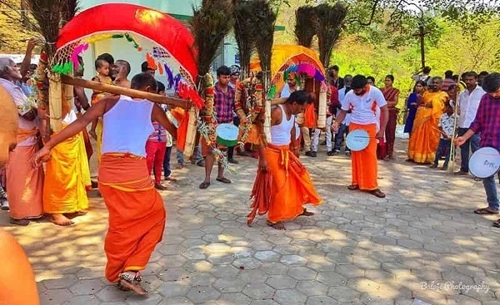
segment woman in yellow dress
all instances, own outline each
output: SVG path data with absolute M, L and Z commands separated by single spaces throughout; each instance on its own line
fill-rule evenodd
M 445 104 L 449 98 L 446 92 L 441 91 L 441 87 L 443 80 L 439 77 L 434 77 L 428 91 L 424 93 L 422 98 L 420 99 L 408 147 L 408 157 L 407 161 L 424 164 L 433 162 L 435 157 L 435 153 L 439 142 L 440 132 L 438 128 L 439 117 L 444 113 L 444 108 Z

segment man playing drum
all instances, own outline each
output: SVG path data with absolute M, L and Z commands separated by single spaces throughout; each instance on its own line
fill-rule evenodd
M 222 66 L 217 69 L 217 82 L 214 87 L 215 94 L 214 105 L 217 117 L 217 124 L 229 123 L 233 124 L 233 111 L 235 96 L 235 90 L 229 86 L 231 71 L 229 67 L 225 66 Z M 201 140 L 202 153 L 205 158 L 205 178 L 198 188 L 205 189 L 210 186 L 210 178 L 215 159 L 212 149 L 207 143 L 203 136 Z M 221 163 L 219 161 L 218 168 L 218 174 L 216 180 L 229 185 L 232 181 L 224 177 L 224 169 Z
M 481 99 L 476 116 L 469 129 L 464 135 L 457 138 L 455 142 L 459 147 L 468 141 L 474 134 L 481 133 L 480 147 L 492 147 L 500 152 L 500 137 L 498 131 L 500 128 L 500 122 L 498 119 L 500 116 L 500 73 L 492 73 L 485 77 L 483 84 L 483 90 L 486 92 Z M 499 202 L 495 180 L 495 173 L 489 177 L 482 180 L 487 197 L 488 207 L 478 209 L 473 212 L 480 215 L 499 214 Z M 500 228 L 500 219 L 493 223 L 493 226 Z
M 359 190 L 366 191 L 380 198 L 385 198 L 385 194 L 378 189 L 377 175 L 378 171 L 377 156 L 376 152 L 377 148 L 377 139 L 383 139 L 388 119 L 388 111 L 387 104 L 381 91 L 375 87 L 368 85 L 366 77 L 357 74 L 352 80 L 351 89 L 345 96 L 341 103 L 341 110 L 332 126 L 334 131 L 337 132 L 339 127 L 338 122 L 343 122 L 348 110 L 352 110 L 351 120 L 349 128 L 349 132 L 359 129 L 365 130 L 370 138 L 368 146 L 364 149 L 360 151 L 353 151 L 351 155 L 352 165 L 352 183 L 348 187 L 349 190 Z M 381 110 L 380 130 L 377 131 L 377 107 Z

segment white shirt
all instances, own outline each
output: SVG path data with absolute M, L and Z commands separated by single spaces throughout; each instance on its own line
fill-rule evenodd
M 365 92 L 363 96 L 357 96 L 353 90 L 349 91 L 345 96 L 341 103 L 342 109 L 345 111 L 352 110 L 351 117 L 351 122 L 362 125 L 376 124 L 379 120 L 377 117 L 377 109 L 387 105 L 387 103 L 382 93 L 377 87 L 369 86 L 368 92 Z
M 343 87 L 343 88 L 339 90 L 339 100 L 341 103 L 342 105 L 342 102 L 345 97 L 346 93 L 345 94 L 346 88 L 347 87 Z M 346 114 L 343 122 L 340 123 L 347 125 L 345 126 L 349 126 L 351 119 L 351 113 L 346 113 Z M 338 116 L 340 112 L 340 110 L 338 110 L 336 116 Z
M 291 94 L 290 88 L 287 82 L 283 87 L 283 88 L 280 94 L 280 98 L 288 98 Z M 299 90 L 301 89 L 297 85 L 294 91 Z
M 154 130 L 151 119 L 153 103 L 146 100 L 132 100 L 132 98 L 125 96 L 121 96 L 119 100 L 109 111 L 104 114 L 103 119 L 102 154 L 109 153 L 128 153 L 142 157 L 146 157 L 146 152 L 145 148 L 147 140 Z
M 486 92 L 479 85 L 470 93 L 468 89 L 466 89 L 459 94 L 458 99 L 458 104 L 460 108 L 460 114 L 458 122 L 458 128 L 469 128 L 471 124 L 474 120 L 482 97 Z
M 291 131 L 295 126 L 295 119 L 294 115 L 291 115 L 290 119 L 287 119 L 287 115 L 283 108 L 281 104 L 278 105 L 281 110 L 282 114 L 282 118 L 281 123 L 277 125 L 271 126 L 271 143 L 278 146 L 289 145 L 291 141 Z

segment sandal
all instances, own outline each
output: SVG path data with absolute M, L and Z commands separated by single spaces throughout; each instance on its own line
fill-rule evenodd
M 233 183 L 231 181 L 231 180 L 228 179 L 224 177 L 220 178 L 216 178 L 216 182 L 217 181 L 227 184 Z
M 371 193 L 371 194 L 379 198 L 385 198 L 386 196 L 382 191 L 381 193 L 380 189 L 376 189 L 369 192 Z
M 349 185 L 347 188 L 350 190 L 359 190 L 359 185 L 351 184 L 353 185 Z
M 498 228 L 500 228 L 500 219 L 496 220 L 498 221 L 493 222 L 492 226 Z
M 210 182 L 202 182 L 199 187 L 201 189 L 206 189 L 210 186 Z
M 494 215 L 499 214 L 499 211 L 493 211 L 492 209 L 491 211 L 489 207 L 485 208 L 481 208 L 474 211 L 475 214 L 482 215 Z

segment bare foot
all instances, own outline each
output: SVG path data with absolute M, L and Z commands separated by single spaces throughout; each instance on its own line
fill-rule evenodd
M 154 187 L 158 190 L 163 191 L 167 190 L 167 187 L 164 186 L 160 184 L 157 183 L 156 182 Z
M 275 229 L 280 230 L 286 230 L 286 228 L 283 223 L 283 222 L 272 223 L 268 221 L 267 220 L 267 224 Z
M 75 223 L 62 214 L 51 214 L 51 219 L 50 221 L 55 224 L 61 226 L 69 226 Z
M 310 212 L 308 211 L 304 208 L 303 212 L 299 215 L 297 216 L 312 216 L 316 214 L 312 212 Z
M 84 210 L 83 210 L 81 211 L 77 211 L 73 213 L 68 213 L 62 214 L 66 217 L 70 219 L 74 219 L 72 218 L 83 216 L 87 214 L 89 212 Z
M 138 295 L 144 296 L 145 295 L 149 292 L 143 288 L 139 282 L 135 281 L 131 283 L 123 279 L 121 279 L 120 282 L 121 287 L 123 287 L 125 289 L 129 289 L 133 291 Z

